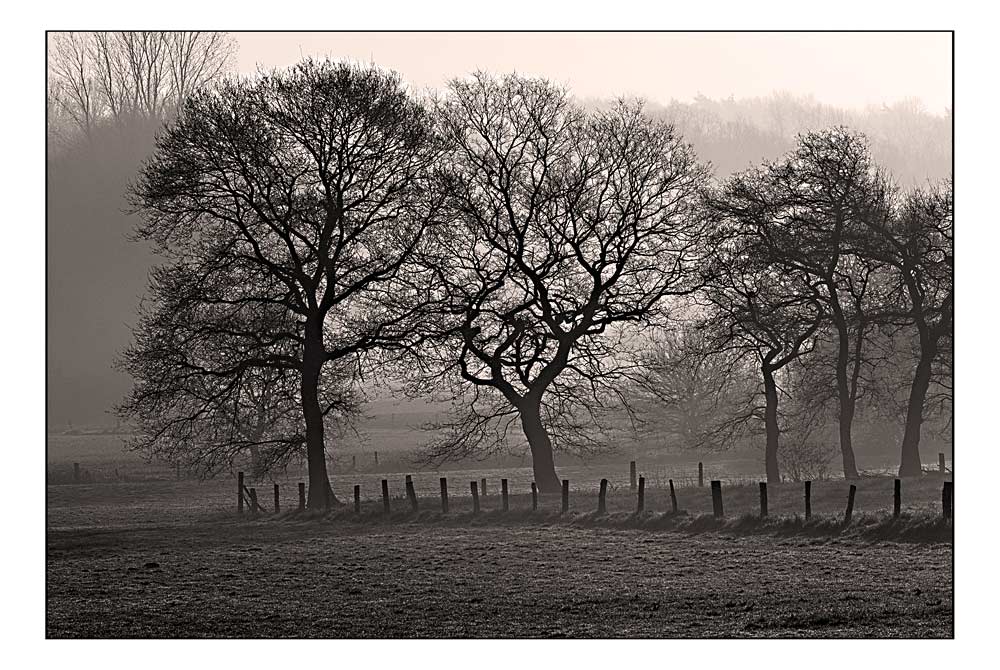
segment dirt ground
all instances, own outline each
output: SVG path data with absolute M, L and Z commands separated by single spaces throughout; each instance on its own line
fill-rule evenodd
M 240 522 L 208 515 L 197 522 L 48 529 L 47 635 L 51 637 L 772 637 L 952 637 L 952 546 L 947 543 L 867 542 L 836 537 L 783 537 L 721 533 L 690 533 L 526 523 L 510 525 L 446 526 L 402 522 L 379 525 L 284 519 Z

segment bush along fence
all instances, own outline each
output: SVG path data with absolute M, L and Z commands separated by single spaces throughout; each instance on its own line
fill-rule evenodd
M 257 516 L 270 513 L 261 502 L 255 488 L 246 486 L 243 471 L 237 474 L 237 511 L 239 515 Z M 630 463 L 629 491 L 635 498 L 635 514 L 647 513 L 645 476 L 638 476 L 634 461 Z M 720 520 L 726 518 L 722 480 L 711 480 L 709 484 L 713 518 Z M 481 498 L 487 497 L 487 478 L 469 482 L 473 515 L 481 514 Z M 944 520 L 953 518 L 953 481 L 943 481 L 941 496 L 941 513 Z M 601 479 L 597 491 L 596 516 L 608 514 L 608 479 Z M 419 512 L 419 502 L 412 476 L 406 474 L 404 486 L 409 512 Z M 846 507 L 842 519 L 844 527 L 852 522 L 858 486 L 852 483 L 847 488 Z M 893 481 L 892 516 L 897 519 L 901 516 L 903 492 L 901 479 Z M 450 514 L 448 477 L 440 477 L 440 513 L 446 515 Z M 392 507 L 388 479 L 381 479 L 382 514 L 387 518 L 391 517 Z M 812 517 L 812 481 L 804 481 L 803 486 L 803 511 L 806 521 Z M 766 519 L 769 515 L 767 482 L 759 482 L 759 518 Z M 570 480 L 562 479 L 560 494 L 560 514 L 568 514 L 570 510 Z M 511 511 L 509 481 L 505 478 L 500 481 L 501 506 L 498 511 L 505 514 Z M 671 478 L 669 484 L 670 514 L 681 514 L 674 482 Z M 362 515 L 361 486 L 353 485 L 353 507 L 355 515 Z M 297 513 L 306 510 L 306 484 L 299 481 Z M 280 487 L 276 482 L 273 486 L 273 514 L 281 513 Z M 536 484 L 532 481 L 530 489 L 532 513 L 539 510 L 539 493 Z M 703 485 L 703 465 L 699 463 L 699 486 Z

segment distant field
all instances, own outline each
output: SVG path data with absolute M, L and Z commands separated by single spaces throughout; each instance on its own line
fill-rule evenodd
M 467 470 L 471 472 L 502 470 L 518 484 L 531 484 L 530 457 L 526 454 L 445 464 L 438 468 L 426 467 L 418 461 L 418 444 L 427 436 L 411 427 L 428 417 L 427 413 L 410 412 L 381 416 L 365 428 L 366 437 L 361 441 L 353 437 L 337 444 L 329 466 L 337 482 L 352 486 L 359 477 L 370 475 L 386 476 L 420 472 L 429 475 Z M 756 451 L 702 452 L 669 451 L 648 442 L 635 441 L 618 444 L 609 452 L 588 460 L 558 455 L 560 474 L 576 481 L 578 472 L 593 472 L 597 479 L 608 477 L 614 487 L 628 481 L 628 460 L 635 459 L 643 476 L 653 485 L 665 486 L 669 478 L 680 484 L 694 483 L 697 475 L 697 462 L 704 461 L 706 479 L 719 479 L 734 483 L 751 483 L 764 479 L 762 452 Z M 73 463 L 79 463 L 93 481 L 125 481 L 176 478 L 176 471 L 170 463 L 148 461 L 140 454 L 123 451 L 123 435 L 70 435 L 54 433 L 47 436 L 47 467 L 50 483 L 72 482 Z M 894 456 L 859 453 L 859 467 L 869 472 L 891 473 L 895 466 Z M 279 480 L 301 478 L 302 468 L 293 467 L 277 476 Z M 928 451 L 926 467 L 933 468 L 937 465 L 936 455 Z M 836 476 L 836 463 L 829 468 Z
M 66 508 L 77 516 L 86 515 L 85 505 L 92 495 L 126 505 L 121 514 L 128 518 L 131 498 L 153 500 L 163 509 L 181 509 L 191 514 L 226 513 L 235 508 L 235 472 L 222 474 L 211 480 L 190 479 L 167 463 L 145 461 L 138 454 L 123 452 L 119 435 L 50 435 L 48 440 L 49 518 L 67 494 L 74 498 Z M 530 506 L 529 492 L 533 474 L 528 459 L 483 462 L 469 461 L 437 469 L 415 465 L 410 451 L 381 458 L 379 464 L 358 462 L 346 454 L 330 463 L 332 487 L 343 502 L 351 498 L 354 485 L 360 485 L 362 499 L 380 511 L 381 479 L 387 479 L 392 498 L 405 500 L 404 476 L 412 474 L 417 496 L 429 498 L 422 509 L 437 509 L 440 477 L 448 477 L 451 496 L 459 507 L 470 503 L 470 481 L 487 480 L 486 494 L 482 502 L 484 510 L 499 501 L 500 478 L 507 478 L 514 505 Z M 726 510 L 738 515 L 757 511 L 759 495 L 757 481 L 765 480 L 756 454 L 706 454 L 704 470 L 705 489 L 697 488 L 697 456 L 692 454 L 665 454 L 650 462 L 638 457 L 637 474 L 646 478 L 648 510 L 669 510 L 668 480 L 673 480 L 677 489 L 680 508 L 695 514 L 712 512 L 708 481 L 716 478 L 724 481 Z M 615 494 L 629 491 L 628 455 L 588 462 L 565 459 L 558 467 L 559 476 L 570 480 L 574 510 L 591 511 L 595 508 L 599 480 L 609 479 L 609 511 L 630 511 L 635 499 Z M 914 513 L 940 510 L 940 479 L 931 476 L 904 481 L 903 509 Z M 874 477 L 860 480 L 855 509 L 859 512 L 876 512 L 892 509 L 892 477 Z M 814 481 L 812 507 L 816 514 L 842 514 L 845 505 L 847 486 L 843 480 Z M 246 481 L 261 490 L 260 500 L 270 508 L 272 483 L 277 483 L 282 489 L 286 508 L 294 503 L 296 484 L 307 479 L 304 469 L 293 467 L 258 482 Z M 769 507 L 772 515 L 803 513 L 802 484 L 788 482 L 769 486 Z M 74 483 L 73 463 L 79 463 L 83 482 L 67 489 L 58 485 Z

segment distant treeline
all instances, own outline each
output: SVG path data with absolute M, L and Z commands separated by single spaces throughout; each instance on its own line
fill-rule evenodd
M 861 110 L 848 110 L 820 103 L 810 97 L 778 92 L 766 97 L 745 99 L 711 99 L 700 95 L 691 103 L 674 101 L 666 105 L 651 103 L 646 107 L 651 114 L 660 115 L 674 123 L 685 139 L 692 143 L 701 158 L 712 163 L 718 176 L 723 177 L 764 160 L 772 160 L 794 148 L 796 134 L 838 125 L 847 126 L 867 136 L 874 159 L 891 172 L 903 186 L 922 185 L 951 175 L 952 147 L 952 115 L 949 109 L 940 114 L 929 113 L 918 100 L 901 101 L 890 106 L 872 107 Z

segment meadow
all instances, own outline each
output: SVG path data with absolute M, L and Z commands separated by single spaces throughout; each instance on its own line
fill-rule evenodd
M 267 513 L 237 516 L 235 478 L 179 479 L 169 464 L 146 463 L 121 451 L 114 436 L 50 436 L 47 501 L 47 633 L 49 637 L 550 637 L 554 636 L 649 637 L 690 636 L 952 637 L 952 523 L 941 518 L 941 478 L 931 476 L 903 480 L 901 518 L 892 518 L 892 477 L 870 477 L 859 481 L 853 521 L 842 524 L 848 483 L 835 480 L 812 483 L 812 519 L 803 519 L 803 484 L 792 482 L 769 486 L 769 518 L 760 520 L 755 473 L 740 470 L 740 460 L 705 460 L 706 487 L 696 486 L 696 461 L 639 463 L 638 472 L 647 478 L 644 513 L 635 514 L 636 497 L 629 487 L 628 460 L 561 464 L 559 474 L 571 480 L 570 511 L 562 514 L 560 494 L 540 496 L 537 510 L 532 511 L 529 468 L 511 463 L 464 464 L 464 469 L 418 470 L 401 454 L 336 474 L 332 485 L 344 505 L 323 516 L 297 512 L 296 485 L 302 473 L 290 471 L 256 486 Z M 722 478 L 726 518 L 714 519 L 707 480 Z M 473 514 L 469 482 L 488 479 L 479 514 Z M 598 481 L 610 479 L 606 515 L 596 515 Z M 441 514 L 438 478 L 449 477 L 449 513 Z M 404 491 L 405 474 L 412 474 L 419 509 L 413 511 Z M 379 491 L 382 478 L 390 483 L 391 513 L 385 516 Z M 510 481 L 509 512 L 501 510 L 500 477 Z M 672 514 L 666 478 L 674 479 L 680 513 Z M 355 514 L 350 496 L 356 483 L 363 491 L 361 515 Z M 273 513 L 272 483 L 280 485 L 282 511 Z M 82 482 L 72 483 L 72 463 L 81 463 Z

